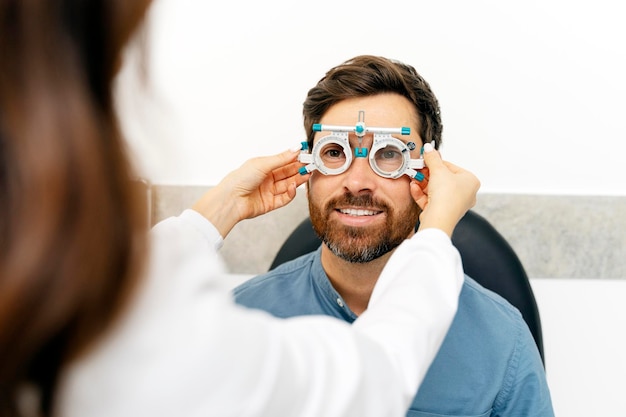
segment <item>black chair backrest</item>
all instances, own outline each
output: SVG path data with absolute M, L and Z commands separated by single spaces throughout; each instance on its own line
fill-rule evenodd
M 485 218 L 470 210 L 461 220 L 455 228 L 452 238 L 453 243 L 461 254 L 465 272 L 482 286 L 500 295 L 520 311 L 533 336 L 545 367 L 542 331 L 538 307 L 528 277 L 517 255 L 506 240 Z M 288 237 L 279 250 L 271 265 L 270 270 L 285 262 L 315 250 L 320 246 L 321 241 L 314 231 L 309 218 L 305 218 Z

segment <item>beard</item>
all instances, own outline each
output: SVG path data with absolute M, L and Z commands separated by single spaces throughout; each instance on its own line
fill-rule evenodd
M 415 203 L 405 207 L 392 207 L 382 202 L 374 200 L 371 194 L 356 196 L 348 192 L 341 197 L 331 200 L 324 208 L 314 205 L 309 195 L 309 206 L 310 216 L 313 228 L 319 237 L 336 256 L 351 263 L 366 263 L 376 259 L 392 251 L 404 241 L 414 229 L 418 220 L 421 210 Z M 347 226 L 335 220 L 331 220 L 331 215 L 337 206 L 349 206 L 361 209 L 381 210 L 386 213 L 386 219 L 384 224 L 374 226 L 360 227 Z

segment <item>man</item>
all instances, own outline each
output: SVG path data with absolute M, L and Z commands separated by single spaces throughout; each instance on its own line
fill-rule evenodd
M 433 142 L 436 148 L 440 147 L 442 128 L 438 103 L 427 82 L 409 65 L 379 57 L 360 56 L 331 69 L 308 94 L 304 106 L 304 123 L 311 155 L 303 157 L 311 174 L 308 184 L 309 211 L 314 229 L 324 242 L 318 250 L 287 263 L 266 274 L 254 278 L 235 289 L 236 302 L 246 306 L 263 309 L 279 317 L 320 314 L 335 316 L 351 322 L 366 310 L 373 288 L 381 271 L 396 247 L 413 233 L 421 211 L 410 194 L 417 181 L 427 181 L 427 169 L 420 169 L 420 150 L 424 144 Z M 554 416 L 551 400 L 541 359 L 533 338 L 520 313 L 506 301 L 466 276 L 455 319 L 410 408 L 407 416 Z M 384 164 L 396 157 L 409 154 L 412 168 L 396 170 L 384 168 Z M 341 140 L 346 137 L 349 141 L 348 150 Z M 384 128 L 376 139 L 376 127 Z M 342 131 L 342 125 L 355 127 Z

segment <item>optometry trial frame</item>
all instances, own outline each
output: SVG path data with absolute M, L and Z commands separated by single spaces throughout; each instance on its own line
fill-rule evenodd
M 359 111 L 358 120 L 355 126 L 345 126 L 313 124 L 313 132 L 328 131 L 333 133 L 321 137 L 309 154 L 307 142 L 302 142 L 301 152 L 298 158 L 300 162 L 308 164 L 300 169 L 300 174 L 304 175 L 316 170 L 325 175 L 337 175 L 347 171 L 353 160 L 348 134 L 353 133 L 358 137 L 359 146 L 354 149 L 354 158 L 368 158 L 370 166 L 375 173 L 384 178 L 396 179 L 406 175 L 419 181 L 424 180 L 424 175 L 416 170 L 424 168 L 423 152 L 420 152 L 420 159 L 411 159 L 410 153 L 416 146 L 414 142 L 405 143 L 391 134 L 410 135 L 410 127 L 393 128 L 387 127 L 367 127 L 364 121 L 365 111 Z M 373 142 L 370 152 L 367 148 L 361 147 L 363 136 L 368 133 L 373 133 Z

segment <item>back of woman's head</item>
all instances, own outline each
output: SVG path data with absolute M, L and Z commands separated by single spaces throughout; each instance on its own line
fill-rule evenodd
M 113 106 L 112 85 L 120 65 L 123 49 L 139 25 L 149 4 L 149 0 L 1 0 L 0 6 L 0 214 L 0 416 L 18 415 L 15 405 L 17 391 L 26 383 L 36 386 L 42 394 L 44 415 L 49 413 L 54 387 L 63 365 L 84 351 L 107 328 L 128 298 L 140 271 L 146 221 L 143 200 L 132 190 L 133 173 L 128 161 Z

